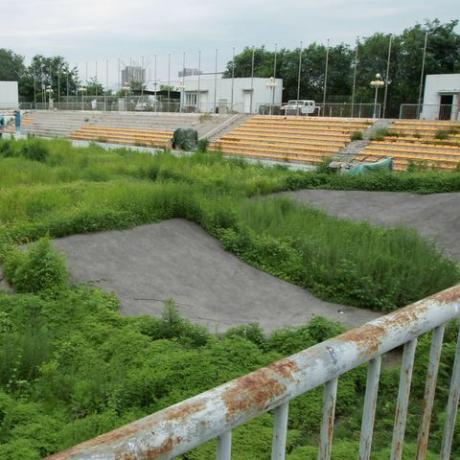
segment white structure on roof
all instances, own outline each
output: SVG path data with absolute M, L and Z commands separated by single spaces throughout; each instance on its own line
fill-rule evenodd
M 456 74 L 450 74 L 426 75 L 423 105 L 420 117 L 421 119 L 436 120 L 460 120 L 460 73 Z
M 273 104 L 280 106 L 282 101 L 282 93 L 283 83 L 282 79 L 254 78 L 223 78 L 222 75 L 201 75 L 197 76 L 186 77 L 181 83 L 179 87 L 181 91 L 181 106 L 185 110 L 215 113 L 237 112 L 248 113 L 258 113 L 260 106 Z
M 0 109 L 14 110 L 19 108 L 18 89 L 18 83 L 15 81 L 0 81 Z

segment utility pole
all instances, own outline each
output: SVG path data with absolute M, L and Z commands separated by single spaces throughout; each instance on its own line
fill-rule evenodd
M 299 111 L 300 107 L 299 103 L 300 97 L 300 85 L 301 73 L 302 57 L 303 47 L 303 43 L 301 40 L 300 44 L 299 53 L 299 57 L 298 76 L 297 95 L 297 115 L 299 115 Z
M 385 81 L 384 97 L 383 106 L 383 111 L 382 118 L 386 117 L 387 98 L 388 92 L 388 87 L 390 83 L 389 78 L 389 73 L 390 65 L 391 53 L 393 36 L 392 34 L 390 35 L 388 51 L 387 63 Z
M 327 41 L 326 55 L 325 70 L 324 84 L 323 93 L 323 116 L 325 116 L 325 111 L 326 113 L 325 107 L 326 103 L 327 87 L 328 71 L 329 57 L 329 38 Z
M 201 94 L 200 90 L 201 78 L 201 51 L 198 51 L 198 67 L 197 86 L 197 111 L 200 112 L 201 112 L 201 107 L 200 98 Z
M 234 88 L 235 68 L 235 47 L 233 47 L 232 50 L 232 72 L 231 91 L 231 110 L 233 113 L 234 105 Z
M 353 83 L 352 87 L 351 108 L 351 117 L 355 116 L 354 115 L 355 94 L 356 90 L 356 82 L 357 74 L 358 58 L 359 38 L 358 36 L 357 38 L 355 50 L 355 55 L 353 65 L 354 69 L 353 70 Z
M 215 57 L 215 64 L 214 83 L 214 113 L 216 113 L 217 105 L 217 79 L 218 59 L 218 51 L 216 48 Z
M 275 43 L 274 61 L 273 76 L 275 85 L 276 83 L 276 79 L 277 61 L 277 48 L 278 44 L 276 43 Z M 273 112 L 273 108 L 275 100 L 275 86 L 273 86 L 272 93 L 272 102 L 270 110 L 270 114 L 274 113 Z
M 427 47 L 428 36 L 428 32 L 426 32 L 425 35 L 423 51 L 422 62 L 419 90 L 418 100 L 417 111 L 417 118 L 421 117 L 420 116 L 420 112 L 422 99 L 423 85 L 425 68 L 425 64 Z
M 253 45 L 252 50 L 251 70 L 251 85 L 250 104 L 250 112 L 252 115 L 253 107 L 253 102 L 254 82 L 254 72 L 255 52 L 255 48 Z

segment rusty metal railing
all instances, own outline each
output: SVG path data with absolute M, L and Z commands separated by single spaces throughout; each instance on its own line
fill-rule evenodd
M 231 459 L 232 429 L 270 410 L 274 410 L 274 423 L 272 447 L 272 460 L 281 460 L 285 458 L 289 401 L 321 385 L 325 385 L 322 423 L 318 459 L 323 460 L 331 458 L 337 388 L 339 376 L 365 363 L 369 363 L 362 422 L 359 459 L 366 460 L 370 458 L 382 355 L 403 345 L 399 390 L 394 426 L 391 459 L 398 460 L 402 458 L 408 405 L 417 339 L 422 334 L 433 331 L 424 399 L 424 407 L 418 439 L 417 460 L 425 459 L 427 453 L 429 432 L 444 330 L 447 322 L 460 317 L 460 285 L 451 288 L 387 315 L 249 374 L 60 453 L 50 456 L 47 460 L 125 460 L 170 459 L 186 452 L 214 438 L 218 438 L 217 460 Z M 460 338 L 459 334 L 451 380 L 440 458 L 446 460 L 450 459 L 460 390 Z

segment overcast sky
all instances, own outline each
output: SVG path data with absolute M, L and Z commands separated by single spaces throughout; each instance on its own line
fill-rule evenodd
M 149 78 L 153 78 L 153 55 L 157 54 L 157 74 L 159 79 L 166 79 L 168 54 L 172 55 L 172 73 L 177 77 L 177 69 L 182 66 L 182 53 L 186 51 L 186 67 L 197 67 L 198 50 L 202 51 L 202 66 L 205 71 L 213 71 L 215 50 L 219 48 L 218 67 L 222 71 L 225 63 L 231 56 L 233 46 L 237 52 L 246 45 L 263 45 L 272 49 L 275 43 L 282 47 L 296 47 L 302 39 L 306 44 L 313 41 L 326 42 L 329 37 L 332 43 L 344 42 L 352 43 L 357 36 L 367 36 L 377 31 L 399 33 L 405 28 L 428 19 L 439 18 L 442 22 L 460 17 L 460 0 L 452 0 L 219 0 L 210 1 L 202 0 L 19 0 L 0 0 L 0 47 L 10 48 L 30 59 L 34 54 L 63 55 L 72 65 L 78 65 L 81 76 L 85 77 L 87 66 L 89 75 L 95 75 L 97 65 L 99 79 L 105 85 L 107 61 L 109 66 L 108 80 L 111 86 L 116 80 L 118 58 L 122 58 L 122 64 L 141 60 L 143 55 Z

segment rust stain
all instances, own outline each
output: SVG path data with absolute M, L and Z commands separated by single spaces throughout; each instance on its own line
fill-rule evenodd
M 172 437 L 167 439 L 158 447 L 151 449 L 142 452 L 141 457 L 136 453 L 118 452 L 115 453 L 115 460 L 139 460 L 140 457 L 143 460 L 158 460 L 169 454 L 177 444 L 181 443 L 181 437 Z
M 284 385 L 271 376 L 272 370 L 265 368 L 257 372 L 243 377 L 235 381 L 233 385 L 223 394 L 223 399 L 227 408 L 227 412 L 226 417 L 228 421 L 232 421 L 241 413 L 252 411 L 260 411 L 266 408 L 270 401 L 284 393 L 286 389 Z
M 445 303 L 448 303 L 456 301 L 460 301 L 460 285 L 458 285 L 453 287 L 439 293 L 431 297 L 434 300 Z
M 48 457 L 44 460 L 65 460 L 92 448 L 97 447 L 109 446 L 118 441 L 135 435 L 144 430 L 148 429 L 149 420 L 140 420 L 97 437 L 54 455 Z M 201 400 L 190 403 L 184 403 L 177 407 L 166 408 L 162 414 L 162 420 L 182 422 L 190 415 L 202 410 L 205 406 L 205 400 Z M 128 460 L 135 459 L 132 454 L 120 452 L 116 458 L 123 460 Z M 172 439 L 168 439 L 162 444 L 161 449 L 166 449 Z M 148 459 L 157 457 L 146 457 Z M 174 444 L 169 447 L 172 448 Z
M 299 370 L 297 363 L 290 359 L 285 359 L 271 364 L 267 367 L 282 377 L 291 381 L 295 381 L 293 374 Z
M 337 340 L 340 340 L 344 342 L 354 342 L 367 353 L 371 354 L 377 352 L 381 342 L 382 337 L 386 336 L 386 330 L 384 326 L 369 324 L 364 325 L 364 326 L 348 331 L 341 335 L 337 337 Z

